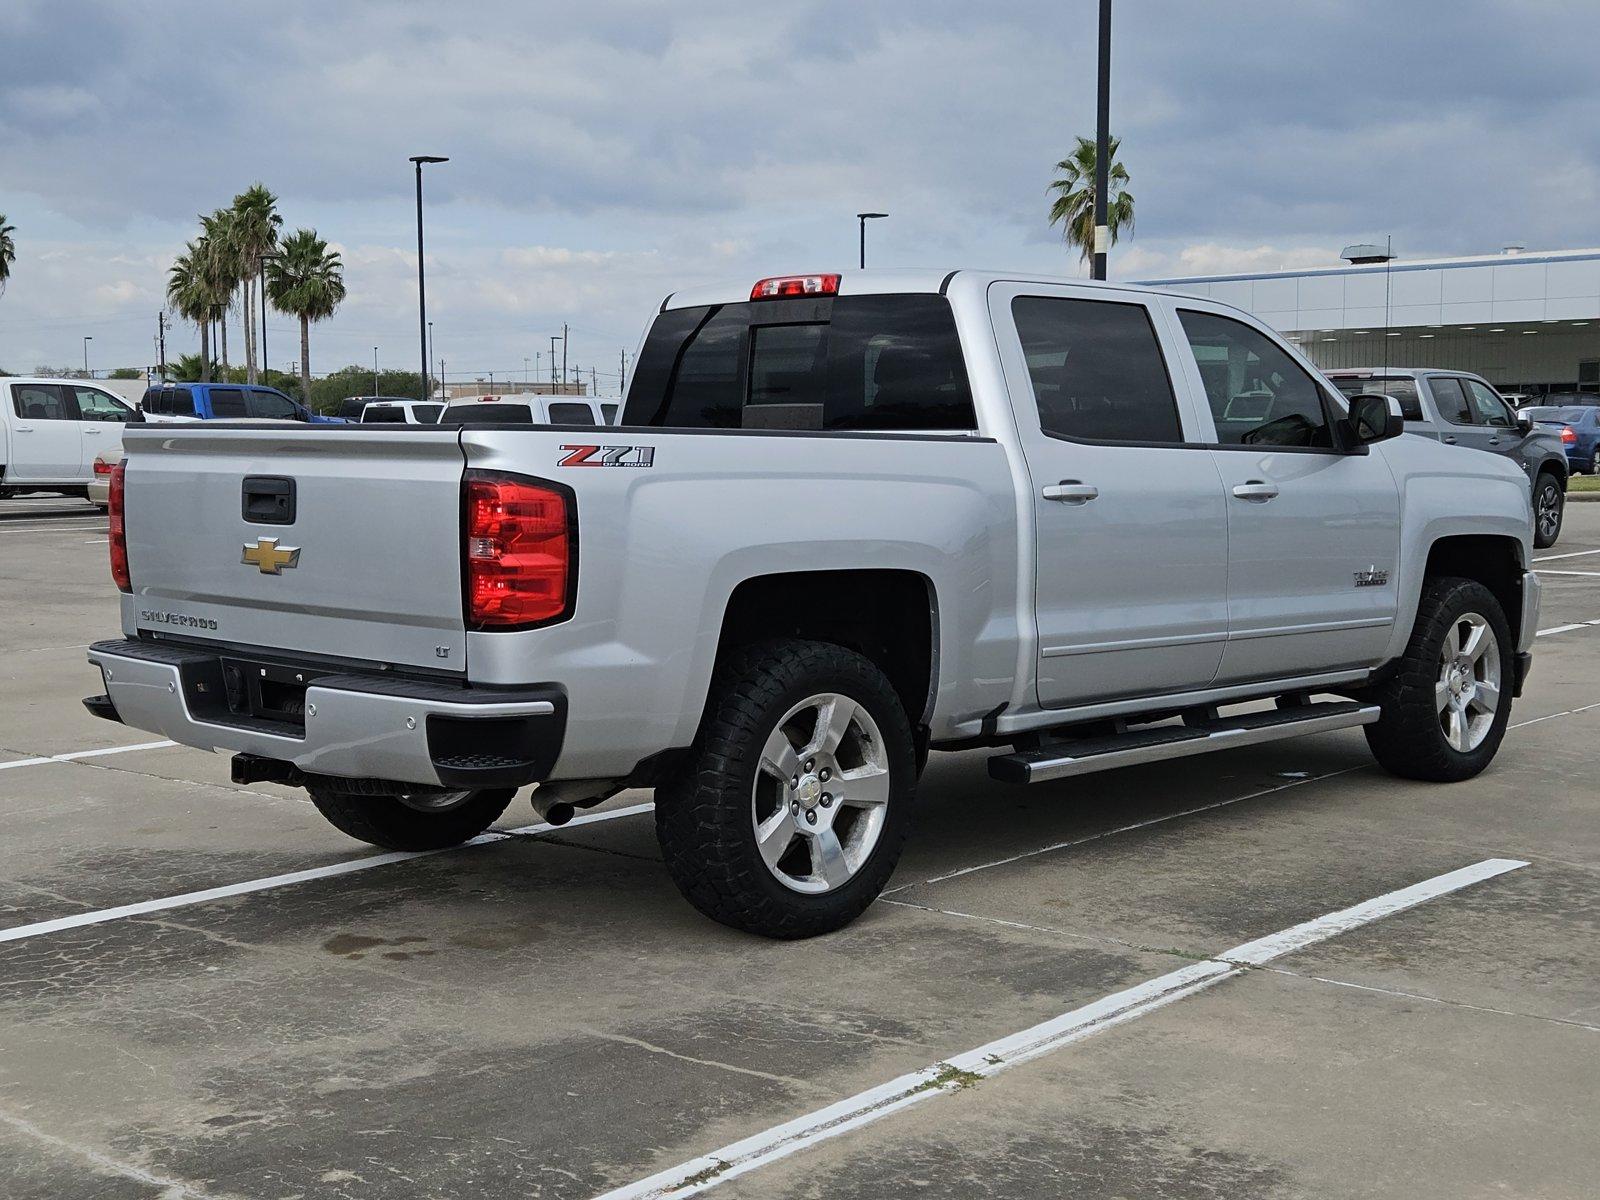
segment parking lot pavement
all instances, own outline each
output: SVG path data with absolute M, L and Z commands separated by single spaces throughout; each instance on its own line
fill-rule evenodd
M 1375 769 L 1359 734 L 1338 734 L 1018 790 L 989 782 L 981 753 L 935 757 L 923 782 L 920 827 L 885 899 L 846 932 L 800 944 L 759 942 L 705 922 L 679 899 L 660 866 L 645 794 L 623 795 L 585 824 L 519 833 L 439 855 L 382 857 L 332 831 L 296 790 L 228 782 L 226 757 L 146 744 L 151 737 L 88 717 L 77 701 L 99 684 L 80 647 L 115 632 L 116 606 L 90 516 L 13 518 L 0 504 L 0 599 L 16 614 L 0 638 L 0 967 L 0 1195 L 11 1197 L 593 1197 L 687 1165 L 688 1188 L 730 1196 L 1591 1196 L 1600 1161 L 1589 1132 L 1600 1043 L 1600 790 L 1591 749 L 1600 736 L 1599 506 L 1575 506 L 1544 570 L 1547 589 L 1536 670 L 1498 763 L 1477 780 L 1445 788 L 1400 782 Z M 1242 945 L 1311 923 L 1323 932 L 1270 960 L 1232 960 Z M 1374 902 L 1475 868 L 1482 874 L 1396 912 Z M 1005 1038 L 1039 1027 L 1055 1030 L 1050 1052 L 1012 1066 Z M 715 1156 L 743 1142 L 763 1149 L 739 1169 Z M 537 820 L 519 799 L 501 827 L 528 830 Z M 915 1095 L 884 1100 L 907 1077 Z M 1354 905 L 1362 922 L 1328 921 Z

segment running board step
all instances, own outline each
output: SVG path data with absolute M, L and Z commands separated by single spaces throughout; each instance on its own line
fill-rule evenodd
M 1380 719 L 1380 707 L 1352 702 L 1328 702 L 1284 707 L 1181 725 L 1167 725 L 1104 736 L 1065 739 L 1040 748 L 989 758 L 989 774 L 996 780 L 1015 783 L 1037 783 L 1116 768 L 1370 724 Z

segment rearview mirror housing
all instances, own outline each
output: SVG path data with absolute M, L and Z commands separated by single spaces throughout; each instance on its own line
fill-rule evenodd
M 1351 442 L 1358 447 L 1397 437 L 1404 432 L 1404 422 L 1399 399 L 1380 393 L 1360 393 L 1350 398 L 1348 405 L 1347 427 Z
M 1534 421 L 1530 413 L 1518 411 L 1515 415 L 1517 427 L 1525 434 L 1533 431 L 1534 425 Z

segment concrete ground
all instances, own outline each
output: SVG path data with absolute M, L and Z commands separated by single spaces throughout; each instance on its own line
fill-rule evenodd
M 295 790 L 229 784 L 226 758 L 169 746 L 60 758 L 157 740 L 89 717 L 77 700 L 100 689 L 83 647 L 117 629 L 101 519 L 79 501 L 0 501 L 0 1058 L 0 1197 L 31 1198 L 590 1198 L 673 1168 L 724 1197 L 1593 1197 L 1600 1177 L 1600 755 L 1600 505 L 1572 505 L 1565 536 L 1540 565 L 1548 589 L 1534 673 L 1497 763 L 1476 781 L 1450 786 L 1407 784 L 1376 769 L 1356 731 L 1021 789 L 989 782 L 982 753 L 934 757 L 922 786 L 918 829 L 886 897 L 846 932 L 796 945 L 759 941 L 705 922 L 679 898 L 660 865 L 647 812 L 334 875 L 315 871 L 373 856 L 329 827 Z M 939 1071 L 897 1107 L 866 1101 L 807 1125 L 806 1116 L 1109 996 L 1204 964 L 1232 947 L 1491 858 L 1529 864 L 1293 948 L 1178 999 L 1140 1005 L 1013 1067 L 1002 1052 Z M 313 877 L 115 915 L 103 910 L 302 871 Z M 781 1148 L 736 1170 L 730 1146 L 745 1138 Z M 502 823 L 508 830 L 537 820 L 520 800 Z M 795 1120 L 812 1131 L 787 1142 L 772 1129 Z

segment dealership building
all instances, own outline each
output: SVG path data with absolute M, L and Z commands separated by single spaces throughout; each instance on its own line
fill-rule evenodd
M 1496 255 L 1428 260 L 1386 260 L 1381 246 L 1349 246 L 1344 265 L 1272 272 L 1141 281 L 1227 303 L 1247 310 L 1285 334 L 1323 368 L 1419 367 L 1462 370 L 1480 374 L 1504 392 L 1600 391 L 1600 249 L 1531 253 L 1514 246 Z

